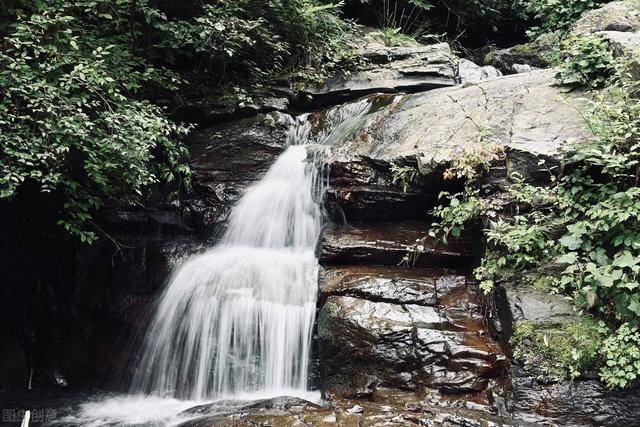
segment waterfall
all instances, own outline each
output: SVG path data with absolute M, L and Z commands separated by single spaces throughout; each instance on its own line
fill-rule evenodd
M 129 391 L 175 396 L 179 398 L 200 399 L 259 392 L 275 396 L 308 389 L 308 367 L 316 305 L 318 264 L 315 251 L 323 220 L 321 199 L 327 181 L 322 159 L 329 145 L 352 136 L 365 122 L 372 109 L 372 100 L 366 99 L 333 109 L 321 116 L 314 116 L 322 125 L 312 129 L 309 115 L 300 116 L 289 130 L 286 149 L 269 170 L 264 178 L 247 191 L 232 211 L 227 230 L 219 244 L 206 252 L 186 260 L 174 273 L 160 298 L 158 307 L 144 340 L 141 361 Z

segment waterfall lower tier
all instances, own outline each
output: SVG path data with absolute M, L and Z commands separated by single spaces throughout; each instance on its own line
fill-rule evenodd
M 199 399 L 259 391 L 279 395 L 291 390 L 306 390 L 309 353 L 315 312 L 318 264 L 314 251 L 321 225 L 322 215 L 317 197 L 321 189 L 320 169 L 308 162 L 307 146 L 297 145 L 288 148 L 261 181 L 248 191 L 232 213 L 229 228 L 220 245 L 205 253 L 188 259 L 175 273 L 163 295 L 150 329 L 147 334 L 140 368 L 131 386 L 131 391 L 174 395 L 183 398 Z

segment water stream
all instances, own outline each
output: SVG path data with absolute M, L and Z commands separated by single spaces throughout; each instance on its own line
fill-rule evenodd
M 336 107 L 320 115 L 303 115 L 296 118 L 288 133 L 286 148 L 261 181 L 249 188 L 232 211 L 226 231 L 219 243 L 204 253 L 189 258 L 176 269 L 159 299 L 157 309 L 145 336 L 139 365 L 129 387 L 129 394 L 84 402 L 65 421 L 70 424 L 100 425 L 108 422 L 122 424 L 150 422 L 166 425 L 182 418 L 174 418 L 178 412 L 200 403 L 227 399 L 250 400 L 286 395 L 319 401 L 320 393 L 311 391 L 308 383 L 311 346 L 316 306 L 318 263 L 315 251 L 323 223 L 322 196 L 327 184 L 325 157 L 333 144 L 354 136 L 377 108 L 371 98 Z

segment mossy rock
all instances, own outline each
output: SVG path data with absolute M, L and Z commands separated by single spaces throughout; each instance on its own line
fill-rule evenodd
M 526 372 L 542 382 L 552 382 L 579 377 L 597 366 L 598 351 L 603 341 L 598 333 L 593 320 L 586 318 L 578 318 L 574 321 L 568 322 L 548 322 L 542 323 L 527 321 L 520 322 L 515 325 L 514 334 L 510 340 L 515 361 L 523 367 Z

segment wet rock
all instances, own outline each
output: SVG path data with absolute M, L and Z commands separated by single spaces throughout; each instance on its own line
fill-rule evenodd
M 321 408 L 320 406 L 304 399 L 290 396 L 281 396 L 272 398 L 256 400 L 256 401 L 227 400 L 217 401 L 213 403 L 200 405 L 186 410 L 182 413 L 187 414 L 204 414 L 226 412 L 238 412 L 254 410 L 277 409 L 289 409 L 293 407 L 304 407 L 308 409 L 314 409 Z
M 397 265 L 402 264 L 408 251 L 415 246 L 417 241 L 424 238 L 428 234 L 429 224 L 417 222 L 400 222 L 396 223 L 355 223 L 340 227 L 326 227 L 321 236 L 321 244 L 320 263 L 325 264 L 366 264 Z M 462 238 L 450 240 L 447 245 L 438 244 L 432 239 L 428 239 L 415 249 L 416 259 L 411 261 L 412 265 L 423 267 L 456 267 L 463 268 L 468 267 L 474 262 L 474 245 L 472 240 Z
M 453 186 L 438 178 L 412 183 L 404 190 L 398 183 L 394 183 L 392 174 L 390 170 L 391 162 L 387 161 L 373 161 L 369 158 L 364 156 L 352 156 L 338 152 L 331 160 L 330 177 L 330 187 L 325 196 L 325 206 L 335 220 L 339 221 L 344 218 L 350 221 L 380 221 L 424 219 L 427 212 L 432 209 L 436 202 L 439 189 Z M 417 168 L 414 158 L 413 167 Z
M 540 376 L 536 366 L 524 366 L 521 360 L 514 360 L 511 365 L 509 378 L 511 384 L 505 396 L 505 406 L 497 405 L 502 413 L 527 422 L 548 425 L 577 426 L 606 426 L 635 425 L 640 414 L 640 390 L 634 389 L 615 391 L 607 390 L 598 380 L 587 377 L 561 381 L 545 376 Z M 554 295 L 524 286 L 512 286 L 497 290 L 494 301 L 499 314 L 503 332 L 506 336 L 502 344 L 508 348 L 511 335 L 518 323 L 526 321 L 543 328 L 553 324 L 576 323 L 580 322 L 571 303 L 559 295 Z
M 480 66 L 471 61 L 464 59 L 460 59 L 459 63 L 458 74 L 460 80 L 462 84 L 468 83 L 469 84 L 474 84 L 486 80 L 497 78 L 503 75 L 501 71 L 492 66 Z
M 627 426 L 637 425 L 640 414 L 640 388 L 617 391 L 606 390 L 598 380 L 583 380 L 565 381 L 553 384 L 539 384 L 520 371 L 515 371 L 512 375 L 512 391 L 510 415 L 532 423 L 541 423 L 545 425 L 580 426 Z
M 322 306 L 318 320 L 318 330 L 321 364 L 325 371 L 323 391 L 340 396 L 368 396 L 380 387 L 393 387 L 416 390 L 422 387 L 430 387 L 445 393 L 476 393 L 485 389 L 492 378 L 498 378 L 507 363 L 497 344 L 490 339 L 484 327 L 475 295 L 463 276 L 442 270 L 416 269 L 404 269 L 396 267 L 338 266 L 322 268 L 320 275 L 320 299 Z
M 280 426 L 398 426 L 484 426 L 488 425 L 515 426 L 527 425 L 491 414 L 479 404 L 471 407 L 435 406 L 430 397 L 422 393 L 414 393 L 393 389 L 380 389 L 369 399 L 358 399 L 330 398 L 321 406 L 293 398 L 276 398 L 275 400 L 291 401 L 291 405 L 263 405 L 262 401 L 244 406 L 234 413 L 228 413 L 229 407 L 216 408 L 216 404 L 206 405 L 213 412 L 218 411 L 218 415 L 199 415 L 195 412 L 197 418 L 180 425 L 201 427 L 218 426 L 252 426 L 257 425 Z M 189 409 L 188 414 L 195 414 Z
M 574 25 L 570 33 L 573 37 L 602 31 L 623 32 L 636 32 L 640 31 L 640 7 L 632 1 L 615 1 L 606 4 L 602 7 L 585 13 Z
M 506 74 L 511 74 L 525 72 L 524 66 L 536 68 L 545 68 L 549 66 L 550 62 L 547 56 L 555 44 L 559 41 L 557 36 L 551 33 L 539 36 L 537 39 L 529 43 L 517 45 L 506 49 L 493 50 L 486 55 L 484 59 L 484 63 L 494 67 Z
M 221 401 L 210 404 L 202 405 L 184 411 L 184 415 L 196 417 L 180 425 L 193 427 L 255 425 L 298 426 L 316 425 L 321 426 L 329 426 L 336 422 L 336 414 L 329 408 L 325 408 L 303 399 L 292 397 L 285 396 L 249 402 L 235 401 Z
M 288 111 L 291 103 L 295 101 L 297 94 L 289 88 L 276 86 L 268 87 L 261 94 L 253 94 L 249 100 L 246 94 L 238 94 L 226 92 L 219 89 L 211 89 L 211 85 L 207 83 L 199 84 L 195 83 L 173 101 L 172 118 L 179 122 L 195 124 L 199 128 L 206 128 L 214 125 L 233 121 L 275 111 L 284 112 Z
M 226 219 L 231 208 L 250 184 L 260 179 L 282 150 L 286 142 L 286 133 L 292 119 L 287 115 L 279 113 L 271 113 L 208 128 L 192 135 L 188 143 L 190 158 L 189 163 L 193 172 L 193 183 L 194 191 L 183 204 L 196 229 L 202 229 L 220 224 Z
M 388 302 L 398 304 L 413 304 L 435 306 L 452 290 L 465 285 L 466 277 L 451 271 L 436 269 L 431 270 L 410 268 L 357 265 L 333 266 L 321 268 L 319 276 L 319 294 L 321 301 L 332 295 L 356 297 L 376 302 Z
M 570 321 L 574 319 L 576 314 L 570 301 L 560 295 L 552 294 L 528 288 L 510 287 L 506 289 L 507 297 L 513 317 L 513 321 L 518 322 L 522 321 L 541 322 Z
M 346 76 L 336 76 L 330 79 L 321 87 L 308 89 L 303 95 L 305 108 L 317 108 L 340 103 L 374 93 L 393 93 L 426 91 L 431 89 L 455 85 L 457 60 L 446 43 L 428 45 L 412 44 L 408 46 L 401 46 L 389 47 L 369 36 L 356 54 L 364 63 L 355 71 Z

